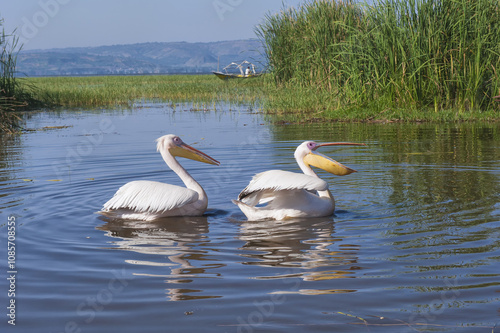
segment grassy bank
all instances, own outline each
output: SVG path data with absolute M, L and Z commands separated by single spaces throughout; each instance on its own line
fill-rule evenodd
M 303 113 L 315 112 L 319 116 L 337 119 L 459 120 L 500 118 L 498 101 L 494 97 L 500 94 L 500 9 L 498 0 L 375 0 L 373 6 L 367 6 L 351 0 L 335 1 L 318 0 L 309 2 L 298 8 L 283 11 L 276 15 L 268 15 L 256 31 L 264 43 L 271 78 L 267 108 L 279 112 L 299 111 Z
M 368 107 L 360 107 L 356 105 L 340 106 L 339 101 L 331 98 L 329 91 L 306 86 L 300 87 L 283 86 L 277 87 L 272 80 L 272 76 L 242 80 L 222 81 L 212 75 L 175 75 L 155 76 L 105 76 L 83 77 L 44 77 L 23 79 L 25 83 L 37 87 L 33 96 L 49 105 L 68 107 L 111 107 L 117 105 L 132 106 L 136 101 L 146 100 L 164 102 L 193 102 L 205 107 L 211 108 L 214 102 L 223 101 L 234 103 L 257 103 L 269 114 L 273 115 L 275 119 L 290 122 L 302 122 L 323 120 L 348 121 L 385 121 L 389 120 L 408 121 L 454 121 L 499 120 L 500 116 L 497 110 L 488 110 L 479 112 L 454 109 L 442 109 L 437 112 L 431 108 L 393 107 L 380 101 L 371 103 Z
M 329 92 L 311 87 L 267 87 L 263 108 L 267 113 L 275 115 L 276 120 L 295 123 L 300 122 L 322 121 L 365 122 L 386 122 L 390 121 L 405 122 L 449 122 L 472 121 L 500 121 L 500 109 L 494 106 L 490 109 L 482 110 L 464 110 L 460 108 L 441 108 L 437 110 L 432 107 L 418 107 L 414 105 L 394 105 L 383 100 L 375 100 L 368 103 L 360 104 L 352 103 L 343 105 L 340 101 L 333 98 Z
M 205 103 L 221 100 L 225 100 L 238 103 L 253 103 L 261 98 L 262 82 L 260 78 L 239 81 L 235 80 L 224 82 L 213 75 L 148 75 L 144 76 L 104 76 L 82 77 L 49 77 L 29 78 L 28 82 L 39 88 L 36 97 L 54 105 L 73 107 L 87 107 L 121 105 L 132 105 L 135 101 L 144 99 L 149 100 L 171 101 L 180 102 L 185 101 Z

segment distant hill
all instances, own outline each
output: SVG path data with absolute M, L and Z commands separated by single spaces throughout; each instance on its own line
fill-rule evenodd
M 64 48 L 54 49 L 21 51 L 18 56 L 17 63 L 17 70 L 20 75 L 36 76 L 95 75 L 138 74 L 209 73 L 217 68 L 219 60 L 220 69 L 232 62 L 251 61 L 261 70 L 264 68 L 261 42 L 254 39 L 248 40 L 238 40 L 203 43 L 174 42 L 152 43 L 146 43 L 92 47 Z

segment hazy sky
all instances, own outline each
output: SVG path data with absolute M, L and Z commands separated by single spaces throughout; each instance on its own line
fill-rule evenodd
M 0 17 L 4 19 L 3 25 L 7 34 L 17 28 L 16 33 L 24 45 L 23 49 L 39 49 L 84 46 L 92 46 L 146 42 L 167 42 L 176 41 L 199 42 L 255 38 L 254 27 L 261 22 L 265 14 L 279 12 L 285 6 L 296 6 L 305 0 L 89 0 L 0 0 Z

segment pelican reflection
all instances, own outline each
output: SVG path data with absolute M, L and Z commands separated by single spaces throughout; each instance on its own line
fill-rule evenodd
M 344 278 L 354 278 L 360 268 L 358 264 L 358 256 L 359 246 L 346 243 L 345 239 L 335 235 L 335 224 L 331 217 L 310 219 L 300 218 L 284 221 L 277 221 L 273 220 L 254 222 L 244 221 L 240 222 L 240 234 L 239 238 L 246 242 L 241 249 L 246 251 L 241 256 L 250 259 L 242 263 L 246 265 L 270 266 L 288 268 L 280 274 L 269 276 L 258 276 L 254 279 L 276 279 L 299 278 L 303 281 L 316 282 Z M 279 291 L 273 293 L 298 293 L 312 295 L 328 293 L 351 292 L 356 290 L 337 289 L 333 288 L 317 289 L 298 288 L 294 290 Z
M 166 278 L 165 282 L 169 285 L 174 284 L 180 284 L 193 283 L 196 277 L 217 277 L 221 275 L 214 270 L 225 265 L 214 265 L 210 259 L 211 265 L 205 265 L 208 259 L 207 251 L 201 246 L 208 242 L 207 236 L 209 229 L 206 216 L 196 217 L 170 217 L 147 222 L 143 221 L 116 219 L 101 216 L 100 219 L 106 222 L 97 228 L 113 239 L 111 243 L 114 248 L 133 252 L 129 259 L 125 260 L 127 263 L 138 266 L 138 271 L 134 275 Z M 191 288 L 167 288 L 167 296 L 169 300 L 183 300 L 192 299 L 215 298 L 221 296 L 212 296 L 200 295 L 204 291 Z

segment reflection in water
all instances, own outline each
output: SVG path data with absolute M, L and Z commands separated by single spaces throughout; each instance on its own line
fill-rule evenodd
M 210 264 L 196 265 L 200 263 L 210 262 L 206 252 L 197 246 L 207 241 L 208 224 L 206 215 L 200 217 L 174 217 L 145 222 L 141 221 L 123 220 L 99 217 L 107 223 L 97 228 L 107 232 L 107 236 L 115 238 L 112 243 L 119 249 L 130 251 L 144 255 L 145 259 L 129 259 L 125 261 L 130 264 L 150 267 L 145 270 L 151 272 L 153 267 L 160 267 L 161 274 L 143 273 L 135 273 L 135 275 L 167 278 L 166 283 L 171 284 L 180 284 L 191 283 L 195 277 L 217 277 L 221 274 L 212 271 L 225 265 L 221 264 Z M 195 299 L 216 298 L 222 296 L 191 295 L 202 291 L 183 288 L 168 288 L 167 292 L 168 298 L 173 301 Z M 169 270 L 166 274 L 164 269 Z
M 356 271 L 361 268 L 357 265 L 359 246 L 350 244 L 342 244 L 343 239 L 334 235 L 334 222 L 331 217 L 310 219 L 297 219 L 282 221 L 267 221 L 253 222 L 245 221 L 240 223 L 240 239 L 246 242 L 241 249 L 246 251 L 241 255 L 249 260 L 242 264 L 249 265 L 256 265 L 266 267 L 284 267 L 291 268 L 283 274 L 255 277 L 262 280 L 290 278 L 299 278 L 305 281 L 323 281 L 344 278 L 354 278 Z M 356 291 L 329 288 L 327 289 L 308 289 L 277 291 L 272 293 L 297 293 L 310 295 L 327 294 Z
M 21 205 L 24 199 L 23 197 L 15 195 L 15 192 L 24 187 L 28 186 L 27 180 L 25 181 L 19 179 L 18 172 L 22 170 L 21 167 L 24 156 L 23 155 L 22 144 L 20 136 L 3 134 L 4 135 L 0 135 L 0 186 L 2 189 L 2 193 L 0 193 L 0 210 L 11 208 Z
M 363 326 L 361 330 L 379 332 L 423 331 L 456 332 L 492 331 L 498 322 L 500 243 L 500 127 L 496 124 L 357 124 L 323 123 L 281 126 L 264 126 L 260 117 L 243 112 L 193 112 L 161 106 L 144 111 L 138 108 L 123 116 L 120 111 L 69 112 L 61 118 L 37 113 L 27 126 L 72 125 L 66 129 L 25 133 L 20 136 L 0 137 L 0 211 L 19 216 L 19 246 L 24 258 L 18 262 L 23 281 L 17 301 L 23 304 L 22 332 L 62 331 L 71 321 L 84 332 L 102 332 L 104 325 L 121 320 L 120 332 L 155 331 L 187 331 L 202 327 L 204 332 L 237 331 L 351 331 L 360 326 L 335 327 L 340 312 L 365 319 L 377 314 L 408 326 Z M 212 206 L 227 213 L 198 218 L 172 219 L 150 222 L 116 221 L 97 217 L 94 213 L 118 186 L 132 179 L 162 180 L 166 173 L 154 150 L 143 149 L 167 129 L 190 136 L 190 143 L 206 138 L 203 146 L 213 145 L 225 167 L 209 175 L 202 168 L 192 167 L 193 176 L 204 180 Z M 359 171 L 352 177 L 325 177 L 336 195 L 338 211 L 335 218 L 253 223 L 230 218 L 245 218 L 229 200 L 237 195 L 254 173 L 271 169 L 298 171 L 292 156 L 296 145 L 307 139 L 321 141 L 344 141 L 367 142 L 367 149 L 332 149 L 324 152 Z M 136 275 L 136 279 L 99 309 L 91 326 L 87 324 L 87 309 L 79 306 L 101 295 L 116 271 L 122 276 Z M 96 134 L 102 119 L 110 119 L 115 129 L 114 133 Z M 0 244 L 7 239 L 6 217 L 0 224 Z M 54 165 L 64 165 L 64 177 L 55 175 Z M 221 326 L 241 323 L 239 319 L 262 326 Z M 346 316 L 344 320 L 363 325 L 361 320 Z M 71 154 L 79 149 L 86 154 L 76 158 Z M 256 133 L 270 134 L 270 138 L 256 137 Z M 186 310 L 195 311 L 193 316 L 183 316 Z M 168 302 L 164 300 L 194 300 L 190 302 Z M 89 139 L 99 144 L 88 147 Z

